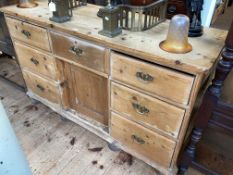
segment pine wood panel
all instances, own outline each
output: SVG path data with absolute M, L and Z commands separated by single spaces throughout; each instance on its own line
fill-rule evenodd
M 47 53 L 42 52 L 32 48 L 24 45 L 16 41 L 15 40 L 14 44 L 17 55 L 21 66 L 25 68 L 27 68 L 36 73 L 39 73 L 44 75 L 52 79 L 57 80 L 58 80 L 58 74 L 56 66 L 56 60 L 51 56 Z
M 54 54 L 73 61 L 93 69 L 103 72 L 107 72 L 107 70 L 105 66 L 107 61 L 105 56 L 106 52 L 107 52 L 105 48 L 86 41 L 80 39 L 73 36 L 67 36 L 63 34 L 50 31 L 52 32 L 50 32 L 53 49 Z M 72 49 L 76 49 L 77 53 L 73 50 L 73 52 Z M 63 44 L 58 44 L 58 43 L 62 43 Z
M 38 47 L 47 51 L 50 51 L 50 47 L 49 43 L 48 36 L 46 29 L 30 24 L 26 22 L 23 22 L 12 18 L 6 17 L 6 20 L 11 37 L 15 38 L 19 40 L 34 46 Z
M 165 52 L 159 48 L 159 43 L 166 38 L 168 30 L 169 21 L 164 22 L 153 28 L 147 31 L 139 32 L 132 32 L 123 30 L 123 34 L 113 38 L 109 38 L 98 34 L 98 31 L 102 29 L 102 20 L 96 15 L 100 7 L 89 4 L 84 7 L 73 9 L 73 16 L 71 21 L 64 23 L 56 23 L 49 20 L 52 15 L 48 8 L 48 2 L 43 0 L 38 2 L 38 6 L 32 10 L 30 9 L 20 9 L 15 6 L 4 7 L 0 9 L 6 13 L 6 14 L 31 21 L 43 26 L 65 32 L 90 41 L 93 41 L 111 49 L 131 55 L 159 64 L 194 74 L 200 74 L 204 72 L 208 73 L 216 61 L 217 60 L 217 56 L 221 50 L 224 44 L 224 39 L 226 36 L 227 32 L 222 30 L 207 28 L 205 28 L 205 34 L 200 38 L 189 38 L 189 41 L 193 47 L 193 51 L 186 54 L 174 54 Z
M 134 59 L 120 54 L 112 53 L 111 56 L 111 74 L 112 78 L 123 82 L 130 85 L 137 87 L 141 89 L 155 94 L 166 98 L 173 101 L 183 104 L 188 104 L 190 94 L 193 84 L 194 77 L 187 75 L 174 71 L 158 66 L 150 64 L 140 61 Z M 144 74 L 141 76 L 149 76 L 153 78 L 151 80 L 145 81 L 140 77 L 137 76 L 138 73 Z
M 170 165 L 175 146 L 175 142 L 168 139 L 162 136 L 131 121 L 121 117 L 118 115 L 112 112 L 111 117 L 111 134 L 113 138 L 114 138 L 122 144 L 134 150 L 138 153 L 163 166 L 168 168 Z
M 28 90 L 33 92 L 41 97 L 46 99 L 53 103 L 59 104 L 60 102 L 60 96 L 59 89 L 58 85 L 55 84 L 51 81 L 45 79 L 35 74 L 25 70 L 23 70 L 23 74 Z
M 159 100 L 143 94 L 118 84 L 112 82 L 111 87 L 111 105 L 112 109 L 117 111 L 129 117 L 135 121 L 151 127 L 159 129 L 170 135 L 175 138 L 178 136 L 180 128 L 184 115 L 185 111 L 182 109 L 173 106 Z M 144 108 L 144 112 L 142 112 L 142 108 Z M 148 110 L 145 113 L 145 108 Z
M 68 84 L 68 90 L 66 87 L 66 92 L 63 92 L 67 94 L 67 99 L 63 99 L 66 105 L 67 106 L 78 111 L 79 112 L 105 125 L 109 124 L 108 123 L 108 93 L 107 95 L 108 90 L 107 79 L 101 76 L 95 74 L 79 67 L 65 63 L 65 78 Z

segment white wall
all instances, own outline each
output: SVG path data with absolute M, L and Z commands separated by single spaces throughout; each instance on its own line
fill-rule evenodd
M 209 27 L 211 23 L 212 18 L 214 13 L 216 2 L 218 0 L 204 0 L 203 10 L 201 15 L 202 17 L 202 25 L 206 27 Z

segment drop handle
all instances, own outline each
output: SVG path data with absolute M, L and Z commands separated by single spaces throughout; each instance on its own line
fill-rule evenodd
M 150 112 L 149 109 L 144 106 L 141 105 L 137 103 L 132 103 L 132 105 L 136 112 L 142 115 L 148 114 Z
M 31 37 L 31 33 L 30 32 L 26 30 L 22 30 L 21 33 L 29 39 Z
M 45 88 L 42 86 L 38 84 L 37 83 L 36 87 L 43 92 L 44 90 L 45 92 Z
M 145 144 L 145 141 L 140 137 L 134 134 L 130 137 L 139 144 Z
M 136 72 L 136 77 L 140 80 L 144 81 L 145 82 L 152 82 L 154 79 L 154 77 L 149 74 L 142 72 Z
M 32 57 L 30 60 L 33 64 L 38 65 L 39 63 L 40 62 L 36 59 Z
M 79 57 L 83 54 L 83 50 L 80 48 L 73 46 L 69 48 L 69 52 L 70 52 L 75 55 Z

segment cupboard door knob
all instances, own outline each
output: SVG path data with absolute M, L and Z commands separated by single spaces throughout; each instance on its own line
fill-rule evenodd
M 65 80 L 59 84 L 61 85 L 59 86 L 64 87 L 68 85 L 68 81 L 66 80 Z
M 69 52 L 73 53 L 74 54 L 79 57 L 83 54 L 83 50 L 77 47 L 73 46 L 71 48 L 70 46 Z
M 132 103 L 133 108 L 137 111 L 136 112 L 142 115 L 144 115 L 150 112 L 149 109 L 144 106 L 140 106 L 142 105 L 136 103 Z
M 145 141 L 141 138 L 138 136 L 134 134 L 130 137 L 138 143 L 141 144 L 145 144 Z
M 155 78 L 150 75 L 146 73 L 142 72 L 136 72 L 136 77 L 139 79 L 144 81 L 145 82 L 152 82 L 154 79 Z
M 45 92 L 45 88 L 42 86 L 38 84 L 37 83 L 36 87 L 43 92 L 44 90 Z
M 32 57 L 30 60 L 33 64 L 38 65 L 39 63 L 39 61 Z
M 30 32 L 26 30 L 22 30 L 21 33 L 27 37 L 29 39 L 31 37 L 31 33 Z

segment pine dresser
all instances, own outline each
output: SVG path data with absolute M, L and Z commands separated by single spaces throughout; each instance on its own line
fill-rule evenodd
M 120 148 L 152 166 L 164 174 L 177 174 L 176 162 L 181 149 L 197 96 L 204 82 L 209 76 L 214 67 L 224 43 L 226 32 L 214 29 L 205 29 L 204 35 L 200 38 L 189 38 L 193 47 L 193 51 L 186 54 L 173 54 L 165 52 L 159 48 L 159 43 L 166 38 L 169 22 L 162 23 L 150 30 L 143 32 L 136 32 L 123 31 L 123 34 L 113 38 L 108 38 L 98 34 L 102 27 L 102 20 L 96 16 L 99 7 L 94 5 L 88 5 L 74 10 L 72 20 L 63 24 L 51 22 L 48 18 L 52 15 L 48 8 L 48 1 L 38 1 L 38 6 L 31 9 L 21 9 L 11 5 L 0 9 L 5 13 L 5 18 L 8 26 L 27 87 L 27 93 L 30 97 L 43 103 L 64 117 L 71 120 L 111 143 L 116 142 Z

